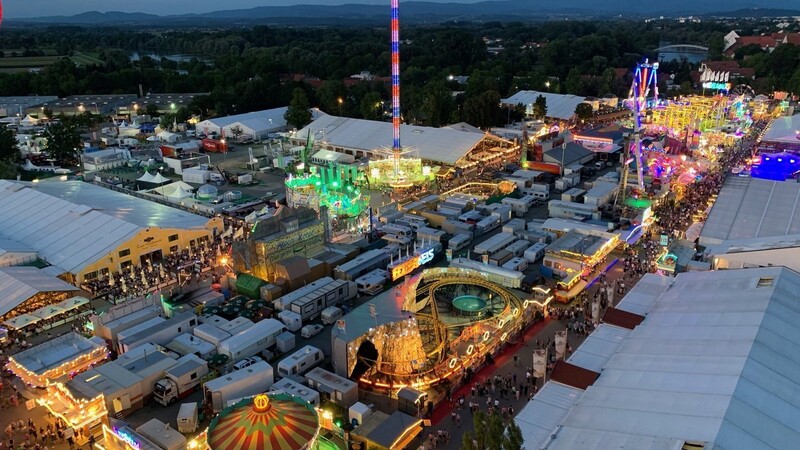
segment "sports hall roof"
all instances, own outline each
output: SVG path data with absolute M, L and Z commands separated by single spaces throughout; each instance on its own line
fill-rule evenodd
M 674 278 L 649 274 L 620 302 L 619 309 L 647 316 L 635 329 L 614 333 L 611 325 L 603 325 L 586 340 L 594 343 L 590 356 L 579 347 L 570 362 L 577 365 L 587 364 L 601 373 L 595 382 L 584 390 L 557 385 L 558 389 L 546 385 L 522 411 L 516 421 L 522 429 L 526 448 L 569 449 L 638 449 L 663 450 L 680 448 L 686 443 L 701 443 L 707 448 L 748 449 L 791 449 L 800 438 L 800 382 L 795 375 L 800 369 L 800 330 L 795 325 L 800 319 L 800 311 L 796 306 L 796 292 L 800 292 L 800 273 L 778 267 L 683 273 Z M 599 331 L 602 343 L 592 337 Z
M 323 115 L 296 133 L 296 139 L 306 139 L 310 131 L 317 142 L 325 142 L 328 146 L 369 152 L 379 149 L 390 149 L 392 145 L 392 123 Z M 449 165 L 453 165 L 467 154 L 485 138 L 500 139 L 483 133 L 456 130 L 451 128 L 438 128 L 409 125 L 401 125 L 401 145 L 405 148 L 417 150 L 421 159 Z
M 40 258 L 64 272 L 77 273 L 87 266 L 94 263 L 145 228 L 152 227 L 186 229 L 203 229 L 210 219 L 171 207 L 80 181 L 32 183 L 0 180 L 0 238 L 6 238 L 26 245 L 36 250 Z

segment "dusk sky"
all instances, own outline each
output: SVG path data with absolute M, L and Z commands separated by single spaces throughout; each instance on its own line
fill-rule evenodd
M 4 8 L 3 12 L 5 17 L 34 17 L 64 15 L 73 15 L 88 11 L 106 11 L 143 12 L 161 15 L 200 13 L 222 10 L 241 9 L 262 6 L 283 6 L 301 4 L 337 5 L 346 3 L 389 4 L 389 0 L 382 1 L 378 0 L 230 0 L 224 1 L 214 0 L 130 0 L 6 0 L 3 4 Z M 474 3 L 481 0 L 425 0 L 442 3 L 458 1 L 460 3 Z

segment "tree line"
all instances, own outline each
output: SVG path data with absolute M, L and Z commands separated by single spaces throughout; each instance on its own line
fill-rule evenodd
M 146 92 L 207 92 L 178 114 L 181 118 L 194 113 L 202 116 L 225 115 L 289 105 L 299 88 L 304 92 L 309 105 L 337 115 L 375 119 L 388 118 L 390 89 L 384 78 L 389 76 L 389 32 L 387 28 L 279 28 L 257 26 L 247 29 L 137 31 L 106 28 L 59 27 L 3 30 L 4 47 L 66 55 L 73 51 L 92 52 L 103 61 L 103 65 L 79 65 L 65 57 L 38 73 L 0 73 L 0 95 L 42 95 L 109 94 L 137 92 L 140 83 Z M 644 58 L 657 59 L 654 51 L 663 41 L 710 45 L 712 58 L 722 58 L 721 37 L 738 24 L 733 22 L 683 23 L 668 20 L 643 22 L 622 19 L 608 22 L 580 22 L 453 24 L 407 27 L 401 31 L 402 115 L 406 122 L 437 126 L 462 121 L 487 129 L 521 117 L 525 109 L 500 107 L 500 100 L 523 88 L 588 96 L 627 95 L 631 79 L 618 77 L 615 68 L 632 68 Z M 797 46 L 785 46 L 771 53 L 760 53 L 752 49 L 736 53 L 744 65 L 751 65 L 768 86 L 800 93 L 800 65 Z M 676 84 L 686 83 L 696 66 L 683 62 L 662 64 L 661 77 L 673 75 Z M 344 83 L 348 76 L 367 71 L 376 78 Z M 179 63 L 166 57 L 172 54 L 190 55 Z M 489 54 L 487 43 L 504 49 Z M 130 58 L 132 51 L 141 54 L 136 62 Z M 752 21 L 746 24 L 754 31 L 768 28 L 756 28 Z M 469 77 L 461 84 L 459 76 Z

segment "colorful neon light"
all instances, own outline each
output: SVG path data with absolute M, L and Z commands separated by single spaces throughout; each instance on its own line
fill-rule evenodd
M 433 260 L 434 256 L 434 249 L 431 249 L 415 257 L 407 260 L 392 268 L 391 269 L 391 275 L 393 281 L 410 273 L 417 268 Z
M 657 62 L 652 64 L 646 59 L 644 63 L 638 64 L 633 78 L 633 84 L 631 90 L 633 113 L 634 111 L 634 130 L 635 142 L 633 143 L 635 156 L 637 163 L 637 176 L 638 186 L 640 190 L 644 189 L 643 173 L 641 161 L 641 130 L 643 113 L 647 108 L 647 97 L 652 85 L 654 94 L 653 97 L 654 103 L 658 101 L 657 71 L 659 66 Z
M 399 61 L 399 0 L 391 0 L 391 65 L 392 87 L 392 111 L 393 133 L 393 150 L 398 153 L 401 147 L 400 142 L 400 84 Z
M 727 91 L 731 89 L 731 85 L 730 83 L 718 82 L 706 82 L 702 85 L 704 89 L 723 90 Z
M 134 449 L 140 449 L 140 443 L 136 441 L 135 437 L 127 433 L 125 430 L 115 427 L 113 430 L 114 434 L 127 445 Z

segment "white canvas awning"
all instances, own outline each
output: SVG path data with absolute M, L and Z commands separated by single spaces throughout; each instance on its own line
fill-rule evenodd
M 31 314 L 39 317 L 44 320 L 48 319 L 61 314 L 65 312 L 65 309 L 57 305 L 51 305 L 38 309 Z
M 154 183 L 154 177 L 149 171 L 145 171 L 145 173 L 139 178 L 136 180 L 138 181 L 150 183 Z
M 29 126 L 36 125 L 39 123 L 39 119 L 33 117 L 29 115 L 28 114 L 25 118 L 20 121 L 20 124 L 24 126 Z
M 33 324 L 42 320 L 41 318 L 30 314 L 23 314 L 7 321 L 3 323 L 11 328 L 16 329 L 21 329 L 28 326 Z
M 164 177 L 161 173 L 155 173 L 157 174 L 153 175 L 153 179 L 152 183 L 161 184 L 170 182 L 172 181 L 168 178 Z
M 180 186 L 175 190 L 167 197 L 179 199 L 190 197 L 192 197 L 192 193 L 188 192 L 181 187 Z
M 60 303 L 59 306 L 63 308 L 66 311 L 79 307 L 90 302 L 88 298 L 77 296 L 68 299 Z

